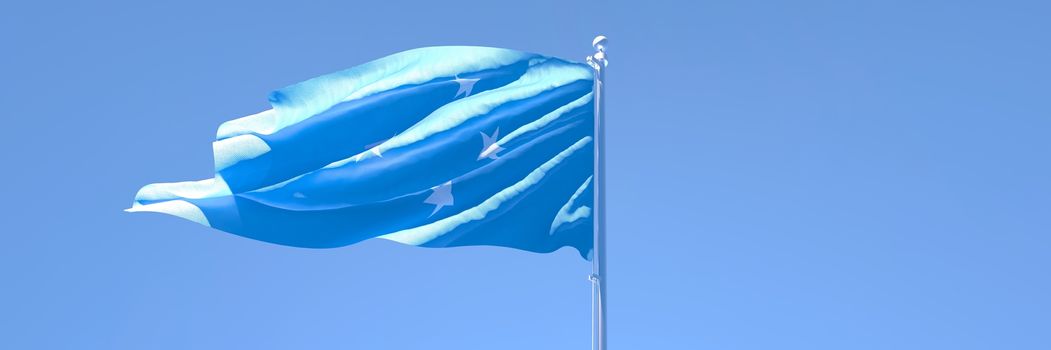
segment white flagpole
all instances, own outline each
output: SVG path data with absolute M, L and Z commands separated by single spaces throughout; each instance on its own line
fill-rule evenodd
M 605 36 L 599 35 L 593 41 L 593 46 L 596 51 L 593 55 L 587 57 L 587 63 L 594 69 L 594 84 L 593 88 L 594 106 L 594 172 L 593 179 L 594 209 L 593 213 L 594 237 L 592 256 L 593 264 L 593 272 L 590 277 L 593 284 L 593 294 L 597 286 L 597 298 L 594 305 L 593 338 L 593 347 L 598 350 L 607 350 L 606 315 L 606 302 L 607 298 L 606 287 L 607 278 L 606 271 L 606 255 L 605 236 L 606 232 L 605 209 L 605 143 L 604 96 L 604 75 L 605 69 L 608 64 L 605 52 L 605 46 L 608 40 Z

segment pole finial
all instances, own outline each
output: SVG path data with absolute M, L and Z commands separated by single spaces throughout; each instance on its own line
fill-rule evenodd
M 596 51 L 594 54 L 587 57 L 587 63 L 598 72 L 607 66 L 608 66 L 608 61 L 606 58 L 605 47 L 608 42 L 608 38 L 603 35 L 597 35 L 594 39 L 592 44 Z
M 593 47 L 598 51 L 605 51 L 604 47 L 608 40 L 604 35 L 599 35 L 594 38 L 593 43 Z

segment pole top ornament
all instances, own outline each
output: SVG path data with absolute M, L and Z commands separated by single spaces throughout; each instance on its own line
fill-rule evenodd
M 597 71 L 600 71 L 608 65 L 608 61 L 606 58 L 605 47 L 609 40 L 603 35 L 597 35 L 594 39 L 592 44 L 596 51 L 594 54 L 587 57 L 587 63 Z

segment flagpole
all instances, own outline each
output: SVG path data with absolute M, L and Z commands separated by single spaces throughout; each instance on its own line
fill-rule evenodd
M 593 46 L 596 51 L 593 55 L 587 57 L 587 63 L 594 69 L 594 83 L 593 87 L 594 107 L 594 173 L 593 177 L 594 211 L 593 221 L 594 225 L 593 260 L 593 272 L 590 276 L 593 286 L 593 297 L 597 288 L 597 297 L 593 305 L 593 347 L 598 350 L 607 350 L 606 315 L 606 302 L 607 298 L 606 287 L 607 278 L 606 271 L 606 252 L 605 177 L 605 156 L 604 75 L 605 69 L 608 64 L 605 52 L 605 46 L 608 41 L 605 36 L 599 35 L 593 41 Z

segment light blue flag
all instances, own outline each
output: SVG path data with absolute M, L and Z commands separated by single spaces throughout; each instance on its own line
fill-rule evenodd
M 271 93 L 272 109 L 221 124 L 214 144 L 215 178 L 200 181 L 149 184 L 138 191 L 131 212 L 162 212 L 245 237 L 289 246 L 318 248 L 340 247 L 375 237 L 423 247 L 482 245 L 502 246 L 537 252 L 550 252 L 569 245 L 588 258 L 592 247 L 593 104 L 591 68 L 584 64 L 512 50 L 481 47 L 428 47 L 401 52 L 350 69 L 315 78 Z

